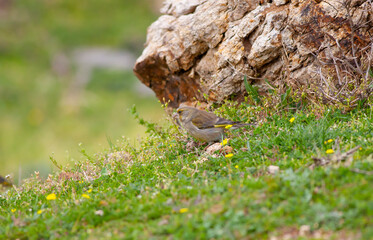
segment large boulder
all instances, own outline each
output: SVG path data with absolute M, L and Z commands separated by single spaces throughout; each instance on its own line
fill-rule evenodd
M 308 86 L 312 82 L 321 81 L 318 66 L 320 62 L 319 56 L 327 57 L 334 53 L 353 54 L 352 49 L 360 49 L 371 43 L 373 34 L 373 24 L 372 1 L 368 0 L 335 1 L 309 0 L 276 0 L 272 1 L 248 0 L 166 0 L 162 9 L 163 15 L 149 27 L 145 49 L 135 64 L 134 71 L 137 77 L 147 86 L 151 88 L 162 102 L 169 102 L 169 106 L 176 107 L 181 103 L 206 100 L 219 102 L 227 98 L 241 99 L 246 93 L 243 80 L 245 75 L 250 83 L 259 86 L 261 91 L 265 92 L 268 85 L 277 86 L 285 83 L 289 86 Z

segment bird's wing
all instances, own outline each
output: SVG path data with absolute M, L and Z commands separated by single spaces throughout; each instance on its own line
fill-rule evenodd
M 215 122 L 214 127 L 226 127 L 228 125 L 234 125 L 240 123 L 239 121 L 233 121 L 222 118 L 218 118 L 218 122 L 217 120 L 216 123 Z
M 213 128 L 218 119 L 216 115 L 212 113 L 207 112 L 203 112 L 205 113 L 199 115 L 198 119 L 194 118 L 193 120 L 192 118 L 192 123 L 197 127 L 200 129 Z M 200 111 L 202 111 L 201 109 Z
M 224 127 L 228 125 L 239 123 L 240 122 L 235 122 L 222 118 L 218 117 L 214 114 L 213 113 L 205 112 L 205 113 L 200 115 L 198 119 L 193 119 L 192 122 L 194 125 L 200 129 L 212 128 L 217 127 Z

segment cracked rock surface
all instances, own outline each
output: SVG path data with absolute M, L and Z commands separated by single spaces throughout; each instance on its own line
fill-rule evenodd
M 163 15 L 148 28 L 146 47 L 136 62 L 134 69 L 136 76 L 147 86 L 151 88 L 162 102 L 169 102 L 169 106 L 176 107 L 185 102 L 206 101 L 203 96 L 207 96 L 207 100 L 219 102 L 229 97 L 238 100 L 242 99 L 246 92 L 243 81 L 245 75 L 250 83 L 259 86 L 262 92 L 266 91 L 265 79 L 275 87 L 285 83 L 290 86 L 301 85 L 305 86 L 318 79 L 316 68 L 316 56 L 326 55 L 325 51 L 334 52 L 337 48 L 348 52 L 351 48 L 351 38 L 355 47 L 364 46 L 371 41 L 373 34 L 373 4 L 371 0 L 357 0 L 347 1 L 350 7 L 346 8 L 345 1 L 287 0 L 266 1 L 262 0 L 166 0 L 162 9 Z

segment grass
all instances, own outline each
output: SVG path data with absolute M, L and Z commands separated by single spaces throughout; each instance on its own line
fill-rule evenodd
M 373 182 L 373 108 L 361 109 L 345 114 L 335 110 L 326 110 L 320 118 L 307 111 L 299 111 L 293 114 L 287 112 L 277 113 L 243 103 L 234 109 L 229 103 L 216 110 L 223 117 L 234 116 L 239 119 L 252 119 L 258 122 L 258 126 L 232 131 L 228 145 L 233 148 L 233 157 L 225 157 L 225 153 L 206 154 L 203 147 L 192 147 L 191 138 L 172 124 L 161 127 L 146 121 L 132 109 L 139 123 L 147 127 L 148 136 L 133 145 L 125 138 L 109 142 L 110 147 L 106 151 L 91 155 L 81 148 L 85 160 L 69 166 L 64 166 L 62 171 L 57 171 L 46 180 L 37 175 L 29 179 L 22 185 L 2 194 L 0 201 L 0 238 L 100 239 L 104 237 L 130 239 L 161 239 L 170 237 L 176 239 L 266 239 L 274 235 L 280 239 L 290 235 L 292 239 L 373 239 L 373 197 L 371 190 Z M 311 168 L 312 157 L 324 158 L 338 155 L 338 145 L 343 153 L 357 146 L 361 146 L 360 150 L 344 162 Z M 270 165 L 279 166 L 279 172 L 270 175 L 267 170 Z M 57 195 L 53 201 L 46 198 L 51 194 Z M 326 154 L 328 149 L 334 149 L 334 153 Z
M 231 158 L 224 153 L 205 154 L 204 146 L 193 146 L 191 138 L 168 121 L 159 123 L 149 122 L 143 119 L 162 119 L 161 108 L 154 97 L 140 98 L 133 91 L 134 77 L 131 73 L 100 70 L 94 73 L 77 111 L 72 111 L 61 104 L 65 92 L 74 77 L 73 71 L 60 75 L 54 72 L 51 66 L 52 58 L 61 53 L 68 54 L 80 47 L 99 46 L 140 51 L 145 38 L 146 27 L 156 19 L 145 1 L 97 1 L 49 0 L 35 1 L 26 0 L 21 2 L 14 1 L 0 16 L 0 29 L 2 33 L 0 40 L 0 175 L 18 172 L 18 166 L 22 166 L 23 178 L 38 169 L 31 178 L 26 178 L 23 183 L 0 191 L 0 239 L 99 239 L 103 238 L 124 239 L 232 239 L 236 238 L 265 239 L 271 237 L 298 239 L 373 239 L 373 200 L 371 188 L 373 181 L 373 121 L 372 108 L 359 109 L 346 114 L 333 110 L 319 112 L 304 110 L 293 114 L 278 109 L 299 106 L 288 93 L 280 94 L 281 102 L 276 109 L 256 107 L 245 103 L 235 107 L 228 103 L 214 110 L 219 115 L 233 120 L 258 121 L 258 126 L 232 131 L 228 144 L 233 150 Z M 338 145 L 343 153 L 359 145 L 361 149 L 345 162 L 312 168 L 312 157 L 325 158 L 338 155 Z M 259 96 L 256 88 L 245 83 L 252 102 L 266 106 L 267 102 Z M 268 169 L 273 164 L 281 170 L 275 174 L 269 174 Z M 135 118 L 131 120 L 127 109 L 135 103 L 139 107 L 130 109 Z M 51 174 L 52 164 L 63 168 Z M 136 142 L 135 137 L 146 131 L 147 135 Z

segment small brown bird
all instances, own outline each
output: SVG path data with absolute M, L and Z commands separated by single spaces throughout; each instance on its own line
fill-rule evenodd
M 184 128 L 188 133 L 199 141 L 210 142 L 220 141 L 224 138 L 224 134 L 226 130 L 231 128 L 234 129 L 252 124 L 247 124 L 236 121 L 232 121 L 219 117 L 212 113 L 195 108 L 191 107 L 178 107 L 177 112 L 178 116 L 181 123 Z
M 0 177 L 0 185 L 5 186 L 3 187 L 8 187 L 12 186 L 12 183 L 5 178 L 1 176 Z

